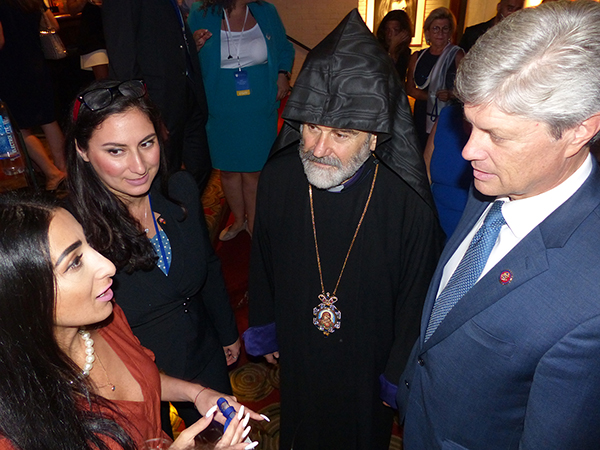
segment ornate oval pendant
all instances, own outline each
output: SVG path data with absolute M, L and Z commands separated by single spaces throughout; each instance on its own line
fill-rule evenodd
M 337 302 L 337 297 L 332 296 L 328 293 L 326 294 L 320 294 L 318 299 L 322 301 L 317 307 L 313 308 L 313 323 L 317 328 L 320 331 L 326 336 L 332 333 L 341 327 L 341 313 L 333 303 Z

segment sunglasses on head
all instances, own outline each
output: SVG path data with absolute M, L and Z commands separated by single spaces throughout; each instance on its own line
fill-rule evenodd
M 76 121 L 81 107 L 83 104 L 91 111 L 99 111 L 109 106 L 113 101 L 116 94 L 135 99 L 141 98 L 147 94 L 147 89 L 143 80 L 128 80 L 111 87 L 98 88 L 87 91 L 77 97 L 74 104 L 73 113 L 73 120 Z

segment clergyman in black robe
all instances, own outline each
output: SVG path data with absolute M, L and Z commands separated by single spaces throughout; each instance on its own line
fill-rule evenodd
M 418 334 L 423 301 L 439 255 L 441 235 L 404 90 L 391 62 L 354 9 L 308 56 L 283 114 L 286 121 L 260 178 L 250 271 L 250 329 L 244 334 L 248 354 L 279 356 L 281 399 L 280 450 L 358 449 L 369 450 L 387 449 L 390 441 L 393 412 L 382 400 L 393 406 L 397 382 Z M 335 133 L 341 137 L 358 133 L 365 142 L 366 155 L 353 173 L 336 185 L 318 188 L 311 177 L 314 220 L 310 204 L 309 183 L 300 154 L 313 153 L 308 138 L 312 132 Z M 328 295 L 338 298 L 333 307 L 323 299 Z M 367 151 L 370 141 L 375 152 Z

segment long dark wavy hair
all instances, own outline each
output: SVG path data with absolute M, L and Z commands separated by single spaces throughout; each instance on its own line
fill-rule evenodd
M 376 36 L 381 45 L 384 47 L 386 51 L 389 49 L 386 43 L 385 28 L 386 23 L 390 21 L 395 21 L 399 22 L 402 29 L 403 30 L 409 31 L 412 36 L 412 32 L 413 34 L 412 24 L 410 19 L 407 13 L 403 10 L 393 10 L 388 12 L 379 25 L 377 29 Z
M 0 437 L 5 437 L 19 450 L 80 450 L 90 448 L 108 450 L 106 442 L 112 440 L 126 450 L 136 449 L 135 443 L 117 423 L 101 415 L 98 406 L 107 407 L 119 415 L 107 400 L 92 393 L 86 379 L 80 378 L 81 369 L 61 350 L 54 337 L 55 299 L 56 286 L 53 267 L 50 256 L 48 234 L 49 226 L 57 207 L 49 200 L 4 194 L 0 199 Z
M 164 152 L 164 128 L 157 108 L 146 95 L 140 98 L 127 97 L 115 92 L 111 103 L 103 109 L 92 111 L 85 105 L 81 105 L 75 119 L 71 116 L 66 133 L 67 184 L 70 194 L 68 198 L 69 209 L 82 225 L 87 239 L 91 246 L 114 263 L 117 268 L 132 272 L 139 269 L 148 270 L 154 266 L 157 259 L 154 250 L 140 224 L 130 213 L 125 204 L 108 189 L 98 176 L 91 163 L 84 161 L 77 151 L 77 146 L 84 152 L 88 152 L 90 140 L 95 132 L 108 117 L 135 109 L 144 114 L 152 123 L 156 131 L 160 148 L 160 166 L 158 174 L 161 193 L 168 199 L 181 206 L 168 196 L 168 177 L 166 160 Z M 115 87 L 119 82 L 103 80 L 92 83 L 77 96 L 94 89 Z

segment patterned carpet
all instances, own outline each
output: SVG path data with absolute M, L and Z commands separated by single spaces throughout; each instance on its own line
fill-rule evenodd
M 214 241 L 216 234 L 219 230 L 223 217 L 228 210 L 224 199 L 224 195 L 221 186 L 219 172 L 218 170 L 213 170 L 210 177 L 202 197 L 202 203 L 211 241 Z

